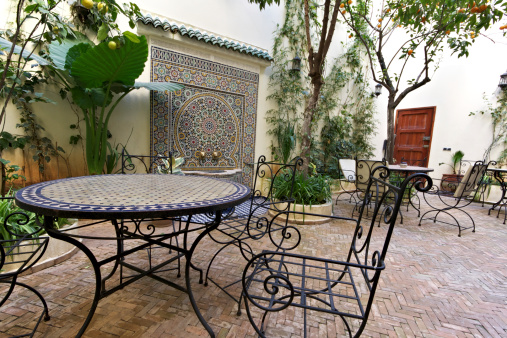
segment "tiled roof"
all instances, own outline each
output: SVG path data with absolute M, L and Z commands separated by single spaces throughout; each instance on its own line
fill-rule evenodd
M 224 39 L 219 36 L 210 35 L 205 32 L 200 32 L 199 30 L 174 23 L 169 22 L 167 19 L 162 20 L 157 17 L 153 18 L 150 14 L 145 14 L 137 19 L 146 25 L 153 25 L 155 28 L 160 27 L 165 31 L 170 31 L 173 33 L 177 32 L 181 35 L 184 36 L 213 45 L 229 49 L 263 59 L 271 62 L 273 59 L 267 52 L 253 47 L 238 43 L 232 40 Z

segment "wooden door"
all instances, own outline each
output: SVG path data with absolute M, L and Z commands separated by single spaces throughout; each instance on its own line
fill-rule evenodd
M 427 167 L 429 157 L 431 148 L 431 141 L 436 107 L 401 109 L 397 111 L 395 133 L 396 135 L 394 151 L 394 157 L 397 163 L 404 161 L 410 165 L 414 165 Z

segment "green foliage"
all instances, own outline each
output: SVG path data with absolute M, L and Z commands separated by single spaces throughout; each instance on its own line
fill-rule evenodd
M 41 217 L 37 220 L 37 215 L 34 213 L 26 211 L 16 206 L 13 198 L 2 198 L 0 201 L 0 240 L 13 240 L 19 237 L 13 237 L 12 233 L 20 235 L 35 233 L 34 236 L 38 236 L 44 233 L 41 228 L 37 223 L 42 224 L 43 221 Z M 64 218 L 56 218 L 53 225 L 57 228 L 70 223 L 68 219 Z M 8 232 L 5 227 L 5 221 L 8 217 L 7 225 L 6 223 L 7 228 L 11 233 Z M 21 214 L 22 213 L 28 215 L 28 218 Z M 14 215 L 8 216 L 15 213 L 21 213 Z M 8 195 L 13 195 L 13 192 Z
M 333 176 L 338 175 L 336 156 L 370 155 L 373 149 L 369 141 L 375 132 L 375 122 L 373 118 L 375 111 L 373 101 L 363 74 L 365 70 L 361 60 L 358 42 L 352 44 L 345 54 L 334 60 L 330 74 L 326 76 L 321 92 L 319 103 L 312 122 L 312 131 L 317 132 L 321 129 L 320 140 L 314 138 L 310 156 L 310 161 L 316 164 L 319 172 L 325 172 Z M 286 162 L 292 158 L 298 142 L 301 138 L 302 111 L 310 93 L 310 79 L 304 70 L 295 73 L 289 70 L 294 56 L 301 56 L 303 67 L 306 63 L 306 38 L 304 27 L 303 10 L 300 1 L 287 1 L 284 23 L 275 32 L 273 51 L 274 62 L 269 84 L 272 92 L 268 99 L 275 101 L 278 108 L 267 111 L 266 119 L 271 128 L 268 133 L 272 135 L 276 143 L 272 144 L 272 154 L 275 160 Z M 317 8 L 312 5 L 310 10 L 312 14 L 312 23 L 318 31 Z M 313 39 L 319 35 L 317 31 Z
M 163 166 L 158 166 L 157 168 L 157 172 L 161 174 L 171 174 L 182 175 L 183 173 L 180 167 L 184 162 L 185 161 L 184 157 L 180 157 L 178 158 L 174 158 L 174 160 L 171 164 L 168 159 L 162 158 L 161 159 L 162 163 L 163 161 Z
M 330 185 L 326 176 L 319 174 L 314 171 L 311 175 L 307 176 L 302 171 L 296 171 L 294 187 L 292 194 L 296 204 L 311 205 L 323 204 L 328 203 L 331 199 L 331 192 Z M 273 197 L 279 200 L 283 200 L 285 196 L 290 196 L 290 191 L 292 187 L 292 181 L 284 179 L 283 174 L 276 177 L 273 183 Z
M 451 155 L 451 163 L 439 163 L 439 165 L 445 164 L 446 165 L 450 166 L 453 172 L 453 174 L 458 174 L 458 169 L 462 159 L 464 158 L 464 153 L 460 150 L 458 150 Z
M 48 48 L 50 57 L 57 62 L 52 65 L 54 73 L 64 81 L 65 91 L 70 92 L 74 103 L 80 107 L 83 112 L 86 125 L 86 157 L 89 174 L 101 174 L 104 170 L 108 172 L 113 170 L 118 157 L 118 151 L 115 152 L 107 140 L 109 119 L 119 102 L 132 90 L 145 87 L 171 91 L 181 89 L 181 85 L 169 83 L 135 83 L 136 79 L 141 75 L 148 57 L 148 46 L 145 36 L 133 38 L 131 32 L 121 47 L 113 50 L 109 48 L 106 42 L 95 45 L 91 42 L 80 38 L 78 44 L 76 40 L 60 43 L 52 43 Z M 120 97 L 114 98 L 114 93 L 120 93 Z M 74 137 L 71 141 L 78 141 Z
M 507 151 L 506 147 L 507 143 L 507 89 L 501 89 L 496 99 L 496 103 L 490 102 L 484 95 L 484 100 L 486 104 L 486 108 L 478 112 L 479 114 L 491 116 L 492 136 L 492 142 L 485 151 L 483 158 L 487 160 L 490 158 L 491 150 L 500 145 L 504 146 L 497 160 L 498 164 L 505 164 L 507 161 Z M 477 113 L 471 112 L 470 116 L 474 115 Z

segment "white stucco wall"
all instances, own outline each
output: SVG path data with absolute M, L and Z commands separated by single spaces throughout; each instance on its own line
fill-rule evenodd
M 446 55 L 442 60 L 430 83 L 407 96 L 397 109 L 431 106 L 437 107 L 429 166 L 435 168 L 437 178 L 449 168 L 437 166 L 439 162 L 448 162 L 451 153 L 459 149 L 464 151 L 467 159 L 480 159 L 491 138 L 489 117 L 480 116 L 468 117 L 469 112 L 481 109 L 483 92 L 489 95 L 495 91 L 500 74 L 506 70 L 507 45 L 504 38 L 500 37 L 498 29 L 493 29 L 492 38 L 499 41 L 495 44 L 483 37 L 479 37 L 476 44 L 470 49 L 470 57 L 458 59 L 454 56 Z M 144 12 L 194 27 L 212 34 L 271 51 L 276 24 L 283 20 L 283 6 L 269 6 L 262 11 L 245 0 L 192 0 L 180 1 L 157 0 L 143 1 L 137 0 L 138 4 Z M 260 74 L 256 144 L 256 157 L 263 153 L 269 156 L 270 139 L 265 135 L 268 128 L 263 114 L 274 105 L 265 99 L 268 93 L 269 64 L 253 57 L 226 50 L 150 27 L 144 25 L 137 32 L 148 34 L 149 40 L 156 38 L 181 47 L 200 48 L 212 57 L 227 56 L 234 62 L 244 63 L 250 67 L 257 67 Z M 125 144 L 132 130 L 133 132 L 128 144 L 131 153 L 149 153 L 149 92 L 143 89 L 129 94 L 117 108 L 110 122 L 110 129 L 114 137 L 113 141 Z M 66 149 L 68 154 L 71 148 L 68 144 L 69 136 L 75 133 L 68 127 L 76 121 L 75 114 L 71 112 L 68 104 L 62 102 L 57 105 L 43 104 L 34 105 L 34 109 L 46 128 L 48 136 Z M 374 141 L 377 151 L 376 157 L 380 159 L 382 142 L 386 137 L 386 116 L 387 96 L 385 92 L 377 99 L 379 115 L 379 132 Z M 346 29 L 338 27 L 329 57 L 336 57 L 342 50 L 340 42 L 347 39 Z M 0 24 L 4 27 L 6 21 L 13 21 L 11 1 L 1 1 Z M 72 174 L 82 173 L 82 150 L 76 146 L 68 160 L 77 168 Z M 11 105 L 5 129 L 20 133 L 15 127 L 19 116 Z M 18 164 L 34 166 L 30 158 L 23 160 L 19 151 L 15 153 L 5 153 L 5 157 Z M 140 81 L 149 81 L 149 65 L 147 64 Z M 60 162 L 59 177 L 66 177 L 64 164 Z M 57 169 L 53 168 L 49 178 L 56 178 Z M 121 22 L 122 29 L 130 30 L 126 22 Z M 57 93 L 49 93 L 51 97 L 58 101 Z M 443 152 L 444 147 L 452 148 L 452 152 Z M 371 83 L 372 91 L 375 84 Z
M 450 173 L 451 169 L 447 166 L 438 166 L 442 162 L 449 163 L 452 153 L 458 150 L 463 150 L 466 160 L 481 160 L 492 139 L 491 117 L 481 115 L 469 116 L 469 112 L 474 112 L 484 108 L 483 92 L 489 98 L 494 98 L 494 94 L 498 89 L 499 76 L 507 69 L 507 40 L 501 36 L 501 32 L 497 27 L 493 27 L 488 33 L 488 37 L 480 36 L 470 49 L 470 56 L 460 58 L 447 52 L 443 55 L 438 69 L 431 76 L 431 82 L 411 93 L 401 103 L 396 109 L 401 109 L 436 106 L 436 111 L 430 157 L 428 166 L 435 169 L 434 176 L 438 178 L 444 173 Z M 377 100 L 378 111 L 383 115 L 380 119 L 379 132 L 374 143 L 379 144 L 386 138 L 387 120 L 385 116 L 387 108 L 387 92 L 385 88 Z M 491 160 L 497 158 L 500 148 L 492 152 Z M 451 151 L 444 151 L 443 148 L 451 148 Z M 372 88 L 376 85 L 372 82 Z

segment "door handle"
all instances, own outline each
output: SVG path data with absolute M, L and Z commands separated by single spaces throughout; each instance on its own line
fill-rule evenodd
M 424 136 L 423 139 L 423 141 L 430 141 L 431 137 L 429 136 Z
M 429 148 L 429 145 L 423 145 L 423 148 Z

